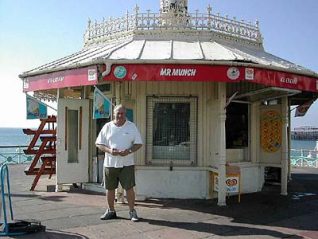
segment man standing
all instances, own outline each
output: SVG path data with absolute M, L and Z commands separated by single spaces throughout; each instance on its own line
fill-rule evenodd
M 134 159 L 134 154 L 138 149 L 142 147 L 142 141 L 141 136 L 135 124 L 127 120 L 126 119 L 126 108 L 122 105 L 117 105 L 114 109 L 114 120 L 104 125 L 97 138 L 95 143 L 97 148 L 104 152 L 105 152 L 104 164 L 105 180 L 105 187 L 107 191 L 106 196 L 107 198 L 108 208 L 105 213 L 101 216 L 101 220 L 115 219 L 117 216 L 114 206 L 115 198 L 115 190 L 118 186 L 119 181 L 125 190 L 129 207 L 129 216 L 131 221 L 138 221 L 139 219 L 134 208 L 135 204 L 135 194 L 134 190 L 135 182 Z

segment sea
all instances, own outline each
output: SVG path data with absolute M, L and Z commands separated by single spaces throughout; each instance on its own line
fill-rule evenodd
M 28 145 L 32 139 L 32 136 L 25 135 L 23 132 L 22 128 L 1 128 L 0 126 L 0 162 L 2 162 L 7 154 L 11 152 L 17 152 L 22 149 L 28 146 Z M 310 140 L 292 140 L 291 143 L 291 149 L 292 149 L 291 153 L 296 152 L 300 152 L 300 150 L 304 150 L 304 154 L 308 154 L 308 152 L 315 149 L 316 145 L 316 141 Z
M 0 163 L 4 162 L 13 163 L 19 163 L 26 162 L 30 161 L 26 159 L 31 156 L 24 155 L 23 150 L 27 148 L 32 139 L 31 136 L 25 135 L 23 132 L 22 128 L 1 128 L 0 126 Z
M 22 128 L 0 128 L 0 146 L 27 146 L 32 138 L 29 136 L 24 134 Z

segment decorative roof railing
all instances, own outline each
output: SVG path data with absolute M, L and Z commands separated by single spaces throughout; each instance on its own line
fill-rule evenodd
M 134 10 L 134 14 L 130 14 L 128 10 L 125 16 L 117 18 L 111 18 L 108 20 L 103 19 L 102 21 L 93 23 L 89 20 L 87 29 L 84 36 L 84 41 L 85 45 L 90 45 L 91 42 L 100 41 L 100 40 L 105 41 L 118 38 L 122 35 L 125 35 L 129 32 L 136 30 L 203 30 L 220 33 L 233 37 L 250 40 L 256 43 L 262 44 L 262 37 L 259 29 L 259 25 L 258 21 L 254 24 L 236 20 L 236 18 L 230 19 L 227 17 L 223 17 L 218 14 L 216 15 L 212 14 L 212 8 L 209 6 L 206 13 L 200 13 L 197 11 L 193 14 L 190 13 L 185 16 L 173 14 L 158 13 L 154 13 L 149 10 L 145 13 L 140 13 L 137 5 Z

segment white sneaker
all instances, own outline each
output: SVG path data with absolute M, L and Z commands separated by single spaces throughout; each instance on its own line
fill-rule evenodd
M 135 209 L 133 209 L 133 210 L 129 212 L 129 214 L 130 220 L 134 222 L 139 221 L 139 219 L 137 213 Z
M 110 211 L 110 209 L 107 209 L 104 214 L 99 218 L 102 220 L 107 220 L 116 219 L 117 217 L 116 212 L 114 211 Z

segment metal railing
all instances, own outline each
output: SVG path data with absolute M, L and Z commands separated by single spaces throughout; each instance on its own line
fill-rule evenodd
M 318 152 L 317 150 L 301 149 L 291 149 L 291 153 L 290 160 L 291 166 L 296 167 L 303 167 L 318 168 Z
M 11 164 L 28 164 L 33 160 L 34 156 L 30 155 L 26 155 L 23 150 L 28 148 L 27 147 L 29 146 L 14 145 L 12 146 L 0 146 L 0 164 L 6 163 Z M 296 167 L 303 167 L 318 168 L 318 151 L 316 150 L 302 149 L 291 149 L 291 153 L 290 160 L 291 166 Z
M 31 162 L 33 160 L 34 156 L 30 155 L 26 155 L 23 150 L 26 149 L 27 149 L 28 146 L 18 145 L 14 145 L 10 146 L 0 146 L 0 164 L 6 163 L 9 164 L 27 164 Z
M 126 36 L 126 34 L 135 30 L 202 30 L 215 32 L 225 34 L 225 35 L 242 39 L 246 39 L 257 43 L 262 44 L 263 40 L 260 32 L 258 20 L 254 24 L 246 22 L 242 20 L 240 21 L 235 18 L 230 19 L 226 16 L 224 17 L 217 14 L 212 14 L 212 10 L 209 6 L 206 13 L 200 13 L 197 11 L 194 13 L 187 13 L 186 15 L 182 15 L 159 13 L 154 13 L 149 10 L 145 13 L 141 13 L 138 6 L 135 7 L 133 15 L 127 12 L 125 16 L 116 18 L 111 18 L 108 20 L 103 19 L 100 23 L 96 21 L 93 23 L 89 19 L 87 29 L 84 35 L 84 43 L 86 47 L 88 45 L 96 39 L 102 39 L 105 41 L 112 39 L 117 39 L 121 36 Z

